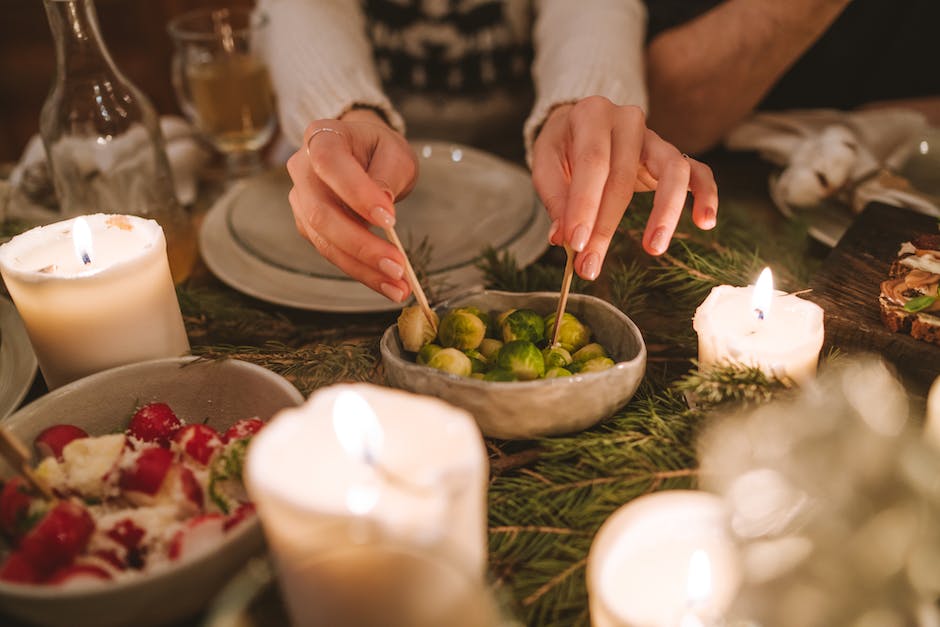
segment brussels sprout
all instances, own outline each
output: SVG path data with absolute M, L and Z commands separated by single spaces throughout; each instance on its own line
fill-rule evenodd
M 494 369 L 484 375 L 482 380 L 489 381 L 503 381 L 501 382 L 517 381 L 518 379 L 514 374 L 506 370 L 500 369 Z
M 565 377 L 572 376 L 572 373 L 566 369 L 562 367 L 553 367 L 546 371 L 544 378 L 548 379 L 552 378 Z
M 434 329 L 422 310 L 418 305 L 403 308 L 398 318 L 398 331 L 403 347 L 409 352 L 417 352 L 426 344 L 434 340 L 435 336 Z M 432 316 L 436 325 L 438 321 L 437 314 L 432 311 Z
M 517 340 L 524 340 L 534 343 L 542 341 L 545 335 L 545 327 L 543 318 L 533 310 L 527 309 L 519 309 L 506 316 L 501 326 L 501 333 L 504 341 L 509 342 Z
M 480 318 L 487 330 L 489 329 L 491 323 L 490 314 L 477 307 L 471 306 L 463 306 L 465 307 L 460 307 L 453 310 L 455 312 L 466 313 L 470 313 Z
M 515 307 L 510 309 L 506 310 L 499 314 L 498 315 L 495 321 L 496 328 L 501 334 L 501 329 L 506 318 L 517 310 Z
M 469 349 L 462 352 L 470 359 L 472 371 L 474 373 L 485 373 L 487 369 L 487 359 L 477 350 L 473 349 Z
M 591 333 L 590 329 L 576 318 L 573 314 L 566 312 L 563 314 L 558 336 L 558 344 L 567 350 L 572 353 L 578 350 L 584 346 L 590 341 Z M 555 314 L 553 313 L 545 317 L 545 331 L 546 335 L 550 340 L 554 331 Z
M 582 373 L 597 372 L 608 369 L 614 366 L 613 360 L 607 357 L 597 357 L 581 363 L 579 372 Z
M 484 338 L 478 348 L 479 352 L 485 356 L 488 362 L 495 362 L 496 357 L 500 348 L 505 344 L 502 341 L 491 338 Z
M 514 374 L 519 380 L 532 380 L 541 377 L 545 371 L 545 365 L 541 352 L 532 342 L 524 340 L 515 340 L 506 343 L 499 351 L 497 359 L 497 366 Z
M 443 348 L 432 356 L 427 365 L 432 368 L 460 376 L 469 376 L 472 372 L 472 366 L 469 358 L 459 350 L 452 348 Z
M 484 338 L 486 328 L 482 320 L 474 314 L 467 312 L 451 311 L 444 315 L 441 321 L 438 334 L 441 344 L 446 347 L 453 347 L 461 350 L 476 349 Z
M 547 347 L 543 349 L 542 353 L 546 368 L 562 367 L 566 366 L 572 362 L 572 356 L 567 350 L 559 346 L 554 347 Z
M 573 362 L 585 362 L 598 357 L 607 357 L 608 355 L 604 347 L 597 343 L 590 343 L 581 348 L 572 355 Z
M 436 344 L 431 343 L 423 346 L 418 352 L 416 359 L 416 363 L 423 365 L 427 365 L 432 356 L 441 350 L 442 350 L 442 347 Z

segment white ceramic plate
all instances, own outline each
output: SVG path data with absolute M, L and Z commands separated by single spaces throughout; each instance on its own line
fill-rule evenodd
M 522 267 L 532 262 L 546 250 L 550 221 L 536 196 L 527 172 L 523 168 L 484 152 L 464 146 L 438 142 L 413 144 L 419 161 L 420 174 L 414 191 L 397 205 L 397 231 L 406 247 L 414 250 L 426 237 L 431 246 L 427 267 L 431 291 L 441 294 L 462 291 L 482 283 L 482 275 L 475 265 L 486 246 L 511 253 Z M 296 231 L 287 196 L 292 184 L 286 172 L 278 169 L 234 184 L 209 210 L 200 232 L 200 249 L 207 266 L 221 280 L 237 290 L 266 301 L 303 309 L 340 312 L 392 311 L 402 307 L 349 278 L 319 255 Z
M 20 404 L 32 385 L 37 369 L 37 361 L 22 321 L 12 302 L 5 298 L 0 297 L 0 418 L 6 417 Z

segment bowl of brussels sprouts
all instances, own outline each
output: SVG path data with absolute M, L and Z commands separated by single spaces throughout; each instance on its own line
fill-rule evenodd
M 608 417 L 632 398 L 645 372 L 647 352 L 639 329 L 625 314 L 607 302 L 589 295 L 571 294 L 562 320 L 557 344 L 550 346 L 558 294 L 553 292 L 517 293 L 477 290 L 447 300 L 434 308 L 438 319 L 436 334 L 419 307 L 405 307 L 397 323 L 385 331 L 380 346 L 387 381 L 391 386 L 440 398 L 472 412 L 485 436 L 506 439 L 523 439 L 581 431 Z

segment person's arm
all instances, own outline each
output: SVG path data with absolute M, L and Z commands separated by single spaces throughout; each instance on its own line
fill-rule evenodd
M 647 79 L 650 99 L 649 122 L 651 127 L 682 150 L 699 153 L 716 145 L 729 130 L 751 112 L 779 79 L 829 27 L 852 0 L 728 0 L 691 21 L 661 33 L 650 42 L 647 51 Z
M 355 106 L 370 107 L 381 113 L 387 123 L 398 132 L 404 132 L 403 121 L 382 90 L 374 64 L 371 47 L 366 34 L 365 21 L 359 2 L 351 0 L 259 0 L 258 9 L 266 14 L 269 20 L 264 48 L 264 53 L 277 97 L 281 129 L 287 139 L 295 146 L 301 146 L 305 130 L 312 120 L 339 118 Z

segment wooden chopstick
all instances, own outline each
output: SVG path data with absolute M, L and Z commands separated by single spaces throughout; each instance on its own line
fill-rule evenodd
M 431 326 L 435 333 L 437 333 L 437 323 L 429 304 L 428 300 L 422 288 L 406 252 L 394 228 L 395 227 L 385 227 L 385 233 L 387 238 L 401 253 L 404 259 L 405 265 L 405 274 L 414 295 Z
M 38 491 L 49 500 L 58 500 L 47 484 L 37 476 L 30 465 L 31 455 L 27 447 L 14 435 L 7 429 L 0 426 L 0 454 L 14 470 L 20 474 Z

